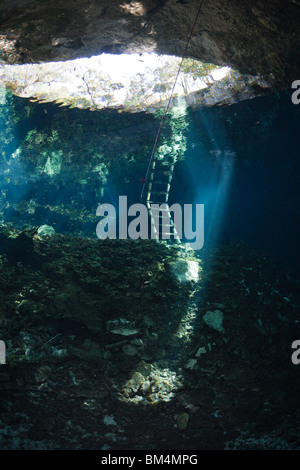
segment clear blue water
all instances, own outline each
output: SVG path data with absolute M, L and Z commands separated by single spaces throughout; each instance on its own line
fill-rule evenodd
M 300 200 L 299 181 L 300 176 L 299 145 L 300 107 L 291 102 L 291 91 L 287 91 L 241 102 L 231 106 L 188 111 L 184 119 L 185 129 L 181 131 L 186 141 L 185 158 L 176 162 L 170 195 L 170 203 L 205 204 L 205 246 L 227 239 L 243 240 L 253 248 L 274 256 L 283 267 L 299 273 L 299 204 Z M 96 113 L 33 103 L 14 97 L 1 110 L 2 135 L 1 142 L 2 159 L 1 164 L 2 222 L 10 222 L 18 228 L 46 224 L 53 225 L 57 232 L 94 237 L 97 220 L 95 214 L 98 203 L 105 202 L 117 205 L 119 195 L 128 195 L 128 204 L 139 202 L 141 187 L 140 178 L 145 175 L 160 118 L 145 114 L 129 115 L 108 111 Z M 40 157 L 45 152 L 61 152 L 64 156 L 59 173 L 49 176 L 43 170 L 47 157 Z M 47 137 L 28 148 L 28 132 L 32 130 Z M 171 130 L 167 125 L 162 129 L 161 140 L 167 141 Z M 95 172 L 93 168 L 104 161 L 105 171 Z M 33 203 L 35 209 L 20 208 L 25 201 Z M 59 133 L 51 143 L 53 129 Z M 77 212 L 81 221 L 73 222 Z M 94 156 L 98 151 L 101 156 L 95 160 Z M 8 121 L 11 129 L 4 131 Z M 12 156 L 20 148 L 21 154 Z M 86 178 L 86 185 L 78 182 Z M 41 165 L 37 172 L 35 165 Z M 180 132 L 180 119 L 177 124 Z
M 248 101 L 244 101 L 233 106 L 190 112 L 189 117 L 188 148 L 183 162 L 179 162 L 175 168 L 172 199 L 179 199 L 187 203 L 192 201 L 205 202 L 206 242 L 215 241 L 214 233 L 218 230 L 221 238 L 231 238 L 243 240 L 255 249 L 271 254 L 285 267 L 299 272 L 300 266 L 299 232 L 300 226 L 300 153 L 299 135 L 300 121 L 300 108 L 292 104 L 290 91 Z M 211 234 L 208 228 L 213 225 Z

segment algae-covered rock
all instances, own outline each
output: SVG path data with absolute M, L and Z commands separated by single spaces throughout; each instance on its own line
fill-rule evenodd
M 216 311 L 207 311 L 203 317 L 203 320 L 206 325 L 211 328 L 221 333 L 224 333 L 223 322 L 223 315 L 222 311 L 218 310 L 214 310 Z
M 46 225 L 42 225 L 38 228 L 37 233 L 39 237 L 50 235 L 53 235 L 55 233 L 55 229 L 51 226 L 44 224 Z
M 135 335 L 139 333 L 139 330 L 136 328 L 134 326 L 130 321 L 123 318 L 118 318 L 120 319 L 110 320 L 108 321 L 106 326 L 107 330 L 114 334 L 124 336 L 131 336 Z
M 199 348 L 195 354 L 196 357 L 199 357 L 207 353 L 207 351 L 205 347 L 199 347 Z
M 188 427 L 187 426 L 189 419 L 189 414 L 187 413 L 180 413 L 175 416 L 176 424 L 178 429 L 183 431 L 184 430 Z
M 179 260 L 177 261 L 169 262 L 169 266 L 173 274 L 179 282 L 188 282 L 192 281 L 197 282 L 199 278 L 199 273 L 198 275 L 199 267 L 198 263 L 197 261 L 187 260 Z
M 197 359 L 191 358 L 190 358 L 186 364 L 185 367 L 187 369 L 191 369 L 191 370 L 195 369 L 195 368 L 197 364 Z
M 57 152 L 52 152 L 50 153 L 52 154 L 47 156 L 47 160 L 44 167 L 44 172 L 50 176 L 56 175 L 60 173 L 63 158 L 63 154 L 61 150 Z

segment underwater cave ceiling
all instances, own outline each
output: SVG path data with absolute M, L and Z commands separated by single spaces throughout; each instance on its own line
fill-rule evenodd
M 163 106 L 166 101 L 200 4 L 199 0 L 126 1 L 104 0 L 60 1 L 1 0 L 0 5 L 1 26 L 0 31 L 0 81 L 21 97 L 34 97 L 39 101 L 54 101 L 73 106 L 97 109 L 112 107 L 134 112 L 138 110 L 151 111 Z M 290 88 L 292 82 L 300 77 L 300 0 L 255 0 L 250 3 L 239 0 L 204 0 L 187 52 L 188 61 L 178 86 L 187 105 L 198 107 L 217 104 L 230 104 L 246 98 L 252 98 L 270 91 Z M 152 83 L 149 73 L 139 72 L 129 84 L 106 76 L 101 61 L 104 54 L 113 54 L 120 59 L 120 54 L 140 54 L 140 65 L 152 53 L 173 56 L 172 68 L 168 62 L 168 78 L 161 68 Z M 212 79 L 209 68 L 196 78 L 197 66 L 192 59 L 233 69 L 218 82 Z M 122 102 L 112 91 L 124 95 L 124 88 L 127 93 Z M 98 56 L 87 69 L 87 58 Z M 119 69 L 130 69 L 131 65 L 122 65 Z

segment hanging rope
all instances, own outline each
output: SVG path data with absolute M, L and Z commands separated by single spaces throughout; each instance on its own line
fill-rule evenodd
M 194 29 L 198 19 L 204 0 L 201 0 L 195 19 L 188 38 L 184 51 L 172 89 L 167 105 L 162 116 L 155 140 L 148 166 L 145 178 L 143 178 L 143 185 L 141 193 L 140 200 L 142 203 L 144 192 L 145 187 L 147 184 L 154 157 L 156 148 L 163 124 L 165 120 L 167 112 L 168 112 L 173 95 L 175 88 L 182 66 L 183 62 L 185 58 L 188 47 L 193 34 Z

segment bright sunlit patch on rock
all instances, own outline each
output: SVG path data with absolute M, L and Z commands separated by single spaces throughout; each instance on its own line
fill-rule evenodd
M 122 54 L 118 55 L 108 54 L 62 62 L 51 62 L 39 64 L 5 65 L 0 68 L 0 80 L 9 87 L 19 96 L 34 98 L 41 102 L 55 102 L 74 107 L 95 109 L 112 108 L 133 112 L 140 111 L 153 111 L 166 106 L 171 95 L 181 60 L 180 57 L 161 55 L 153 53 L 143 54 Z M 171 105 L 176 107 L 178 99 L 182 98 L 186 101 L 190 96 L 210 86 L 216 81 L 230 73 L 230 69 L 226 67 L 222 68 L 190 59 L 185 59 L 173 93 L 174 101 Z M 131 6 L 139 3 L 132 1 Z
M 214 80 L 217 81 L 222 79 L 226 77 L 226 75 L 230 72 L 230 68 L 228 67 L 223 67 L 221 68 L 216 68 L 216 69 L 211 71 L 211 75 Z
M 135 371 L 132 375 L 130 379 L 126 381 L 118 395 L 118 399 L 121 401 L 133 404 L 146 405 L 154 405 L 160 402 L 167 402 L 173 399 L 177 390 L 182 387 L 183 377 L 176 372 L 167 368 L 160 368 L 142 361 L 137 366 L 140 371 Z
M 142 2 L 134 1 L 133 1 L 129 3 L 125 3 L 121 5 L 120 4 L 120 9 L 124 11 L 123 12 L 131 14 L 135 16 L 142 16 L 146 14 L 146 11 L 144 6 Z
M 264 89 L 270 88 L 270 81 L 259 76 L 243 75 L 227 67 L 222 67 L 188 58 L 184 60 L 173 91 L 173 88 L 181 61 L 180 57 L 147 53 L 141 54 L 107 54 L 61 62 L 51 62 L 38 64 L 8 65 L 0 66 L 0 82 L 18 96 L 33 99 L 40 102 L 55 102 L 62 105 L 95 110 L 110 108 L 128 112 L 154 112 L 167 106 L 171 96 L 170 108 L 180 108 L 181 116 L 187 107 L 198 108 L 216 105 L 228 105 L 244 99 L 250 99 L 265 93 Z

